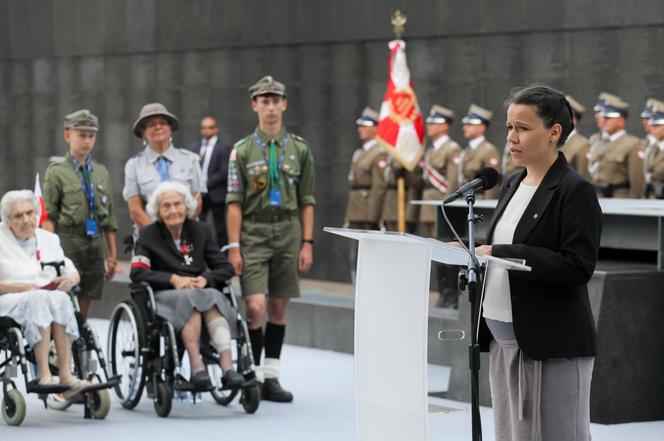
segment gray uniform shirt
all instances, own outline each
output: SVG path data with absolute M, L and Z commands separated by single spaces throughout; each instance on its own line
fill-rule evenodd
M 161 182 L 157 161 L 160 155 L 147 145 L 142 152 L 128 160 L 125 166 L 125 183 L 123 191 L 123 196 L 125 200 L 138 195 L 145 202 L 154 190 Z M 192 193 L 203 193 L 207 191 L 203 180 L 198 155 L 185 149 L 176 148 L 172 145 L 162 154 L 168 161 L 170 180 L 182 183 L 188 187 Z

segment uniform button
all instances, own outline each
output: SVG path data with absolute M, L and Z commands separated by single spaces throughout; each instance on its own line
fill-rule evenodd
M 535 213 L 533 216 L 534 219 L 537 219 L 538 217 L 538 213 Z

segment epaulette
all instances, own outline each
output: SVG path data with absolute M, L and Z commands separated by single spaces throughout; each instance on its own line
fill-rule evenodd
M 308 145 L 307 141 L 305 139 L 298 135 L 297 134 L 289 133 L 290 136 L 294 139 L 304 144 L 306 144 Z
M 234 144 L 234 148 L 240 147 L 242 145 L 247 142 L 248 137 L 246 137 L 241 139 Z

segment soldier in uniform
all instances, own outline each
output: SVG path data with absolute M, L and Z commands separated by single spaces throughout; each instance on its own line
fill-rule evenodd
M 460 163 L 461 147 L 449 137 L 449 131 L 454 119 L 454 111 L 439 105 L 433 105 L 426 119 L 426 127 L 427 133 L 433 144 L 426 150 L 422 166 L 424 183 L 423 200 L 443 200 L 458 188 L 458 168 Z M 436 306 L 448 308 L 456 308 L 458 303 L 458 294 L 457 279 L 458 267 L 440 264 L 436 264 L 437 269 L 439 296 Z M 436 237 L 436 218 L 437 206 L 423 205 L 421 209 L 420 219 L 427 237 Z M 446 236 L 443 240 L 450 240 Z
M 592 149 L 595 144 L 602 141 L 605 137 L 605 133 L 603 131 L 603 124 L 604 120 L 603 115 L 603 109 L 605 98 L 610 96 L 615 98 L 616 97 L 605 92 L 600 92 L 597 102 L 593 108 L 593 116 L 596 126 L 598 130 L 590 135 L 588 139 Z
M 471 103 L 468 113 L 462 120 L 464 136 L 468 141 L 468 146 L 462 151 L 460 160 L 459 171 L 459 184 L 465 183 L 474 179 L 477 172 L 484 167 L 490 167 L 494 168 L 500 172 L 500 155 L 494 145 L 485 139 L 485 134 L 491 121 L 492 113 L 488 110 Z M 497 186 L 487 191 L 476 194 L 476 199 L 496 199 L 501 189 Z
M 629 105 L 620 98 L 613 96 L 606 96 L 602 112 L 603 121 L 602 128 L 606 135 L 606 140 L 592 147 L 589 167 L 593 183 L 597 190 L 599 197 L 638 198 L 643 197 L 645 184 L 643 165 L 644 154 L 642 141 L 635 137 L 626 133 L 625 125 L 628 114 Z
M 260 367 L 262 350 L 265 346 L 265 358 L 262 371 L 257 369 L 258 380 L 263 380 L 262 399 L 280 402 L 291 402 L 294 395 L 281 387 L 278 379 L 280 371 L 280 356 L 286 328 L 286 309 L 289 299 L 299 296 L 298 271 L 308 271 L 313 261 L 314 191 L 314 164 L 310 148 L 301 137 L 287 132 L 282 123 L 283 112 L 287 109 L 286 87 L 269 76 L 265 76 L 249 89 L 252 107 L 258 118 L 258 126 L 254 132 L 235 144 L 230 157 L 227 199 L 227 216 L 229 260 L 241 278 L 242 291 L 249 321 L 249 331 L 255 362 Z M 267 308 L 268 322 L 263 332 L 263 321 Z
M 136 227 L 140 229 L 154 222 L 145 211 L 145 204 L 155 188 L 163 181 L 177 181 L 188 187 L 197 202 L 197 208 L 191 219 L 196 219 L 202 208 L 201 194 L 206 190 L 203 179 L 198 155 L 188 150 L 177 148 L 172 144 L 171 134 L 179 128 L 179 122 L 176 116 L 168 111 L 164 105 L 159 103 L 153 103 L 143 106 L 132 130 L 135 136 L 144 140 L 145 147 L 139 154 L 128 160 L 125 166 L 125 183 L 123 191 L 123 197 L 127 202 L 130 216 Z
M 564 154 L 569 165 L 580 175 L 589 181 L 590 177 L 588 166 L 588 161 L 590 157 L 590 144 L 588 139 L 578 132 L 577 128 L 580 120 L 585 110 L 583 106 L 571 96 L 567 94 L 566 98 L 570 105 L 572 112 L 574 128 L 568 137 L 565 143 L 560 149 Z
M 644 146 L 644 162 L 643 166 L 644 168 L 645 190 L 645 198 L 650 198 L 650 197 L 654 190 L 652 183 L 651 175 L 649 172 L 649 165 L 648 163 L 653 149 L 657 149 L 657 141 L 652 132 L 652 127 L 649 122 L 649 121 L 652 116 L 652 105 L 655 100 L 652 98 L 648 98 L 645 107 L 641 114 L 641 120 L 643 129 L 646 136 L 643 141 Z
M 385 169 L 387 165 L 388 154 L 378 142 L 376 132 L 376 127 L 378 123 L 378 113 L 367 106 L 356 121 L 358 136 L 363 145 L 354 152 L 348 177 L 350 186 L 350 191 L 346 213 L 346 220 L 350 228 L 377 230 L 382 217 L 385 194 Z
M 44 223 L 44 228 L 57 233 L 66 256 L 72 260 L 79 271 L 81 279 L 79 286 L 78 300 L 81 314 L 87 318 L 91 300 L 101 299 L 104 276 L 108 281 L 113 277 L 117 264 L 116 237 L 117 223 L 114 212 L 109 174 L 105 166 L 96 161 L 92 160 L 91 153 L 95 145 L 99 119 L 86 108 L 67 115 L 64 120 L 64 139 L 69 145 L 69 150 L 63 160 L 50 164 L 45 173 L 45 202 L 48 218 Z
M 650 134 L 654 138 L 654 143 L 650 149 L 647 164 L 647 172 L 651 179 L 652 191 L 647 197 L 649 198 L 664 199 L 664 102 L 651 98 L 649 101 L 650 117 L 649 122 Z

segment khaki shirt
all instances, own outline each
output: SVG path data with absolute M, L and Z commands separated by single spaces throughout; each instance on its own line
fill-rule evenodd
M 68 152 L 63 160 L 50 164 L 46 171 L 44 181 L 44 200 L 49 220 L 55 223 L 57 227 L 81 227 L 81 231 L 85 233 L 83 227 L 89 217 L 89 204 L 82 189 L 80 177 L 82 165 L 79 164 L 79 170 L 75 170 L 73 159 Z M 105 166 L 93 160 L 92 165 L 92 174 L 91 179 L 94 186 L 94 214 L 99 231 L 115 231 L 118 227 L 114 212 L 109 173 Z
M 422 200 L 442 200 L 457 189 L 459 185 L 459 180 L 458 176 L 461 152 L 461 147 L 454 141 L 449 139 L 437 149 L 431 147 L 425 152 L 424 161 L 428 164 L 447 180 L 448 188 L 447 192 L 442 192 L 432 185 L 426 172 L 423 173 L 424 185 L 424 190 L 422 196 Z M 420 213 L 420 221 L 427 223 L 435 223 L 437 206 L 422 205 Z
M 265 215 L 277 212 L 293 212 L 302 206 L 315 204 L 314 192 L 315 174 L 313 158 L 310 149 L 303 138 L 287 132 L 283 127 L 275 138 L 277 160 L 281 158 L 283 152 L 283 162 L 280 169 L 281 181 L 280 195 L 281 199 L 279 206 L 270 206 L 269 157 L 269 147 L 270 139 L 259 128 L 252 134 L 238 141 L 231 152 L 229 163 L 228 190 L 225 203 L 240 203 L 244 217 L 251 214 Z M 260 143 L 264 145 L 265 154 L 261 148 Z M 256 134 L 260 142 L 256 140 Z
M 652 183 L 655 187 L 656 192 L 655 195 L 661 198 L 664 194 L 664 150 L 656 144 L 650 144 L 647 161 L 647 172 L 650 177 Z
M 388 154 L 377 141 L 368 151 L 363 148 L 358 149 L 354 152 L 348 177 L 350 186 L 350 191 L 346 213 L 346 220 L 354 222 L 364 222 L 379 223 L 382 216 L 385 192 L 385 177 L 384 170 L 387 165 Z
M 611 184 L 616 185 L 627 185 L 627 188 L 618 188 L 613 193 L 613 197 L 641 198 L 644 193 L 645 181 L 643 167 L 644 148 L 642 140 L 628 134 L 626 134 L 611 142 L 599 142 L 591 147 L 590 169 L 593 183 L 599 185 Z
M 587 138 L 577 132 L 575 134 L 568 138 L 565 144 L 560 149 L 564 154 L 569 165 L 580 175 L 589 181 L 591 179 L 588 167 L 588 161 L 590 157 L 590 144 Z
M 522 170 L 524 168 L 514 164 L 511 155 L 510 151 L 509 144 L 506 143 L 505 147 L 504 147 L 502 155 L 501 168 L 503 176 L 507 177 L 518 171 Z
M 397 175 L 404 169 L 401 165 L 394 157 L 390 156 L 384 170 L 386 191 L 384 200 L 382 217 L 385 222 L 398 222 L 398 200 Z M 416 200 L 420 199 L 423 185 L 422 176 L 422 170 L 418 165 L 411 171 L 405 171 L 404 175 L 405 197 L 405 222 L 417 222 L 419 215 L 419 205 L 410 204 L 410 200 Z
M 459 183 L 462 184 L 473 180 L 477 172 L 484 167 L 490 167 L 494 168 L 500 172 L 500 156 L 495 146 L 486 140 L 485 140 L 474 149 L 468 146 L 463 150 L 459 167 Z M 483 193 L 476 195 L 476 199 L 497 199 L 501 188 L 497 184 L 494 188 Z

